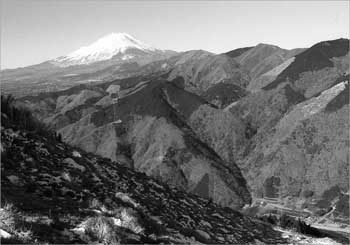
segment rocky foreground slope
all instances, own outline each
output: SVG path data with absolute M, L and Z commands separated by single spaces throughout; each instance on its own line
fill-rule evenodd
M 1 175 L 2 208 L 0 212 L 0 223 L 2 243 L 40 243 L 44 242 L 55 243 L 89 243 L 95 241 L 110 243 L 198 243 L 226 243 L 237 244 L 261 242 L 268 243 L 284 243 L 289 241 L 281 237 L 281 233 L 274 230 L 270 226 L 252 218 L 247 217 L 229 208 L 220 207 L 211 201 L 168 186 L 154 179 L 115 162 L 67 145 L 49 135 L 44 135 L 23 130 L 16 130 L 16 126 L 10 125 L 7 114 L 2 114 L 1 143 L 1 152 L 2 156 Z

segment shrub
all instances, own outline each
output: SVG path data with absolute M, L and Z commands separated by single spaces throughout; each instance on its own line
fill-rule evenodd
M 324 191 L 323 196 L 322 194 L 323 199 L 328 200 L 326 201 L 331 201 L 335 198 L 341 194 L 341 188 L 340 190 L 339 186 L 334 186 L 332 187 L 328 190 Z
M 308 198 L 313 196 L 314 192 L 310 190 L 304 190 L 302 194 L 304 198 Z
M 342 215 L 346 217 L 349 217 L 349 195 L 343 195 L 336 204 L 336 208 L 335 213 Z
M 88 219 L 86 223 L 86 228 L 85 226 L 86 233 L 94 239 L 96 239 L 100 242 L 102 242 L 105 244 L 118 244 L 118 240 L 115 233 L 115 227 L 113 222 L 111 218 L 106 217 L 102 216 L 96 216 L 98 217 L 93 217 Z
M 130 230 L 136 234 L 143 233 L 144 229 L 141 224 L 141 219 L 139 215 L 138 216 L 138 212 L 130 208 L 123 208 L 120 213 L 120 215 L 121 225 L 119 226 L 126 228 Z
M 56 141 L 59 139 L 54 130 L 50 129 L 50 127 L 36 119 L 32 114 L 30 110 L 24 107 L 17 106 L 14 104 L 15 100 L 11 95 L 5 96 L 1 95 L 1 111 L 5 116 L 2 115 L 1 122 L 2 126 L 7 127 L 13 127 L 16 131 L 16 129 L 20 129 L 30 131 L 42 136 L 48 137 Z
M 152 234 L 152 233 L 156 235 L 163 235 L 167 234 L 167 230 L 166 229 L 162 224 L 163 223 L 159 222 L 151 217 L 146 216 L 148 215 L 140 214 L 142 215 L 143 225 L 145 229 L 145 233 Z
M 273 198 L 277 198 L 279 193 L 278 194 L 279 189 L 278 189 L 280 185 L 280 178 L 278 177 L 273 176 L 271 177 L 266 179 L 264 183 L 265 195 L 266 197 Z
M 90 199 L 89 202 L 89 208 L 96 208 L 94 209 L 102 207 L 102 203 L 96 198 L 92 198 L 94 199 Z
M 14 206 L 10 203 L 5 203 L 0 210 L 0 228 L 7 232 L 11 234 L 11 237 L 7 238 L 1 238 L 1 243 L 8 243 L 15 244 L 22 243 L 20 244 L 26 243 L 24 244 L 31 242 L 33 237 L 33 234 L 31 230 L 30 230 L 24 225 L 22 216 Z
M 247 139 L 251 139 L 257 132 L 257 129 L 254 127 L 252 125 L 249 121 L 246 125 L 245 132 L 245 136 Z
M 15 230 L 15 210 L 12 204 L 7 203 L 3 205 L 3 206 L 0 210 L 0 227 L 8 231 L 12 231 Z
M 287 215 L 286 214 L 282 214 L 279 218 L 273 215 L 266 216 L 260 217 L 261 220 L 269 223 L 273 225 L 277 224 L 281 227 L 285 229 L 290 229 L 295 230 L 295 231 L 306 235 L 310 235 L 316 237 L 324 237 L 325 235 L 324 233 L 317 229 L 312 227 L 301 220 Z
M 276 225 L 278 221 L 276 216 L 275 215 L 271 215 L 271 214 L 267 216 L 267 215 L 262 216 L 260 219 L 265 222 L 269 223 L 273 225 Z

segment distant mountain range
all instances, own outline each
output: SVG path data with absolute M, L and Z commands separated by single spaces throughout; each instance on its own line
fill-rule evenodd
M 144 43 L 125 33 L 112 33 L 101 38 L 90 45 L 83 47 L 64 56 L 35 65 L 14 69 L 7 69 L 0 72 L 2 79 L 3 89 L 3 93 L 10 93 L 16 96 L 21 96 L 29 94 L 36 94 L 40 92 L 46 92 L 59 90 L 71 87 L 78 84 L 87 83 L 96 83 L 118 78 L 123 78 L 135 75 L 140 67 L 155 61 L 166 59 L 175 54 L 175 51 L 156 49 Z
M 98 83 L 115 79 L 148 74 L 158 72 L 171 71 L 170 77 L 174 78 L 178 75 L 183 76 L 189 90 L 200 94 L 209 88 L 208 83 L 216 83 L 224 79 L 228 81 L 234 79 L 243 86 L 249 80 L 258 78 L 258 76 L 302 51 L 304 49 L 285 50 L 273 45 L 259 44 L 255 47 L 243 48 L 219 55 L 200 50 L 178 53 L 174 51 L 157 49 L 146 44 L 125 33 L 111 33 L 91 44 L 80 48 L 64 56 L 35 65 L 16 69 L 9 69 L 1 71 L 3 93 L 12 94 L 18 97 L 65 89 L 78 84 L 91 83 Z M 163 61 L 161 64 L 155 61 Z

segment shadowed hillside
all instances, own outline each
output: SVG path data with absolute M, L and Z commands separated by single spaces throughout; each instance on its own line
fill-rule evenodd
M 206 199 L 170 187 L 142 173 L 136 172 L 117 163 L 56 141 L 52 138 L 40 135 L 26 129 L 13 130 L 20 125 L 8 119 L 10 114 L 3 112 L 1 136 L 2 156 L 1 174 L 2 206 L 0 217 L 1 230 L 3 243 L 82 243 L 98 241 L 110 244 L 123 243 L 193 243 L 197 242 L 208 243 L 244 243 L 260 241 L 267 243 L 286 242 L 277 231 L 273 230 L 270 226 L 236 212 L 228 208 L 223 208 Z

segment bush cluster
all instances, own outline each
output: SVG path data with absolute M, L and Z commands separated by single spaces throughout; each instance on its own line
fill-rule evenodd
M 14 97 L 11 95 L 5 96 L 1 94 L 1 126 L 7 128 L 11 127 L 15 130 L 24 130 L 35 133 L 35 134 L 53 139 L 61 142 L 62 138 L 61 134 L 58 134 L 52 129 L 47 125 L 35 118 L 32 113 L 29 109 L 24 107 L 16 106 Z
M 269 215 L 265 215 L 259 218 L 263 221 L 269 223 L 273 225 L 277 225 L 285 229 L 289 229 L 294 230 L 299 233 L 316 237 L 324 237 L 325 235 L 319 230 L 310 226 L 303 221 L 287 215 L 285 214 L 280 215 L 282 216 Z

